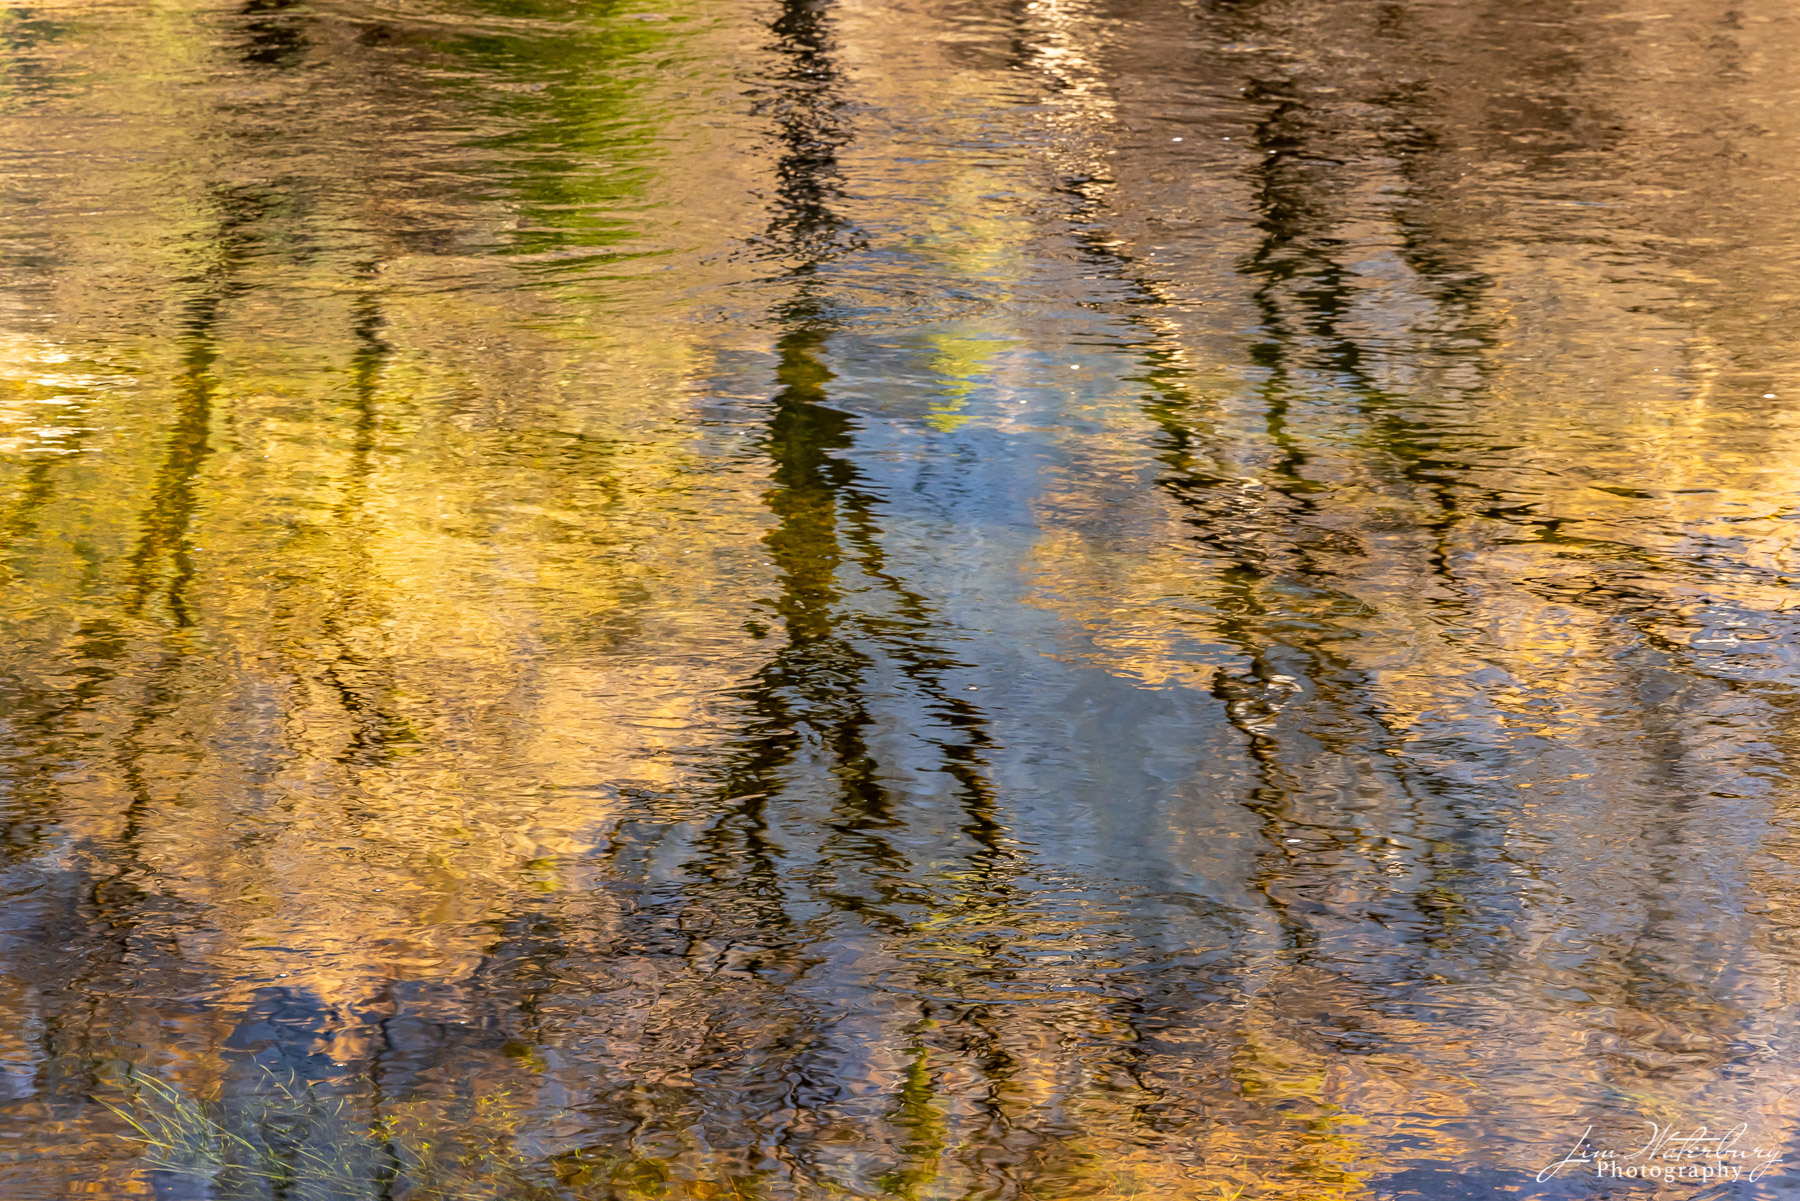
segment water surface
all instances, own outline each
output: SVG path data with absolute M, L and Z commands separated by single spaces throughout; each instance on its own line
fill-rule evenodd
M 1777 0 L 786 0 L 244 0 L 243 4 L 56 1 L 0 11 L 0 1194 L 8 1198 L 1375 1198 L 1650 1196 L 1580 1165 L 1537 1179 L 1578 1141 L 1635 1149 L 1650 1128 L 1746 1127 L 1745 1143 L 1800 1156 L 1800 600 L 1799 13 Z M 1668 1194 L 1773 1199 L 1791 1187 L 1780 1170 Z M 129 1118 L 177 1149 L 141 1154 Z

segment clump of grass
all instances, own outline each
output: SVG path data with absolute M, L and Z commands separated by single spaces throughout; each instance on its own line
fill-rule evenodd
M 162 1171 L 206 1180 L 220 1201 L 254 1201 L 274 1197 L 293 1201 L 546 1201 L 559 1193 L 514 1145 L 515 1111 L 500 1093 L 447 1110 L 420 1102 L 389 1103 L 375 1113 L 369 1089 L 330 1093 L 296 1075 L 266 1071 L 253 1087 L 228 1095 L 200 1098 L 160 1078 L 127 1067 L 115 1081 L 121 1099 L 98 1099 L 128 1127 L 145 1160 Z

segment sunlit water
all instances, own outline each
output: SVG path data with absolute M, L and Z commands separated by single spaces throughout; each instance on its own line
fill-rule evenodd
M 0 1192 L 3 1198 L 1395 1198 L 1787 1195 L 1800 1121 L 1800 337 L 1800 11 L 1779 0 L 1021 0 L 247 1 L 241 5 L 55 0 L 0 12 Z M 1770 1170 L 1659 1187 L 1551 1165 L 1578 1146 L 1638 1149 L 1652 1130 L 1744 1129 Z

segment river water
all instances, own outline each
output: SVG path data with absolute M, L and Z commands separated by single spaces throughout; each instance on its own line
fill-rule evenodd
M 0 13 L 0 1196 L 35 1199 L 1146 1198 L 1779 1197 L 1800 1123 L 1800 206 L 1800 12 L 1781 0 L 155 0 L 46 0 Z M 1626 1179 L 1655 1162 L 1719 1175 Z

